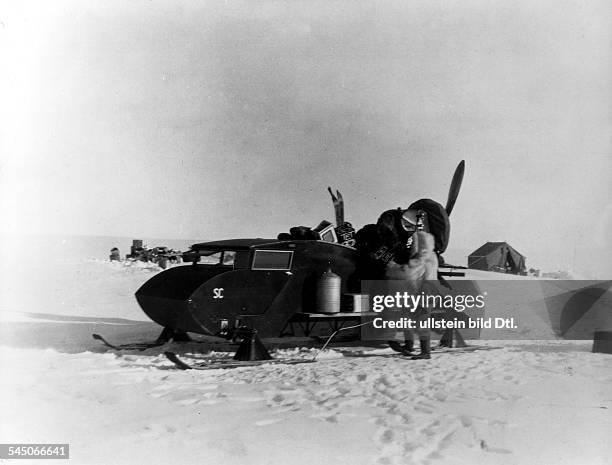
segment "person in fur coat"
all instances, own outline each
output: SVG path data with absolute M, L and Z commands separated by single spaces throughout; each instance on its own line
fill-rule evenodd
M 447 240 L 448 225 L 430 232 L 431 225 L 430 212 L 437 218 L 435 209 L 431 205 L 438 206 L 435 202 L 425 199 L 413 204 L 428 207 L 430 211 L 410 208 L 406 210 L 399 208 L 383 212 L 378 219 L 377 223 L 364 226 L 356 235 L 356 246 L 358 253 L 358 270 L 361 280 L 397 280 L 406 282 L 401 286 L 416 295 L 422 292 L 439 294 L 439 289 L 435 283 L 439 283 L 438 268 L 441 258 L 438 251 L 443 250 Z M 416 358 L 430 358 L 430 331 L 426 329 L 417 331 L 421 345 L 421 353 Z M 388 341 L 392 348 L 408 355 L 412 352 L 414 345 L 413 340 L 414 330 L 405 332 L 406 342 L 403 346 L 395 341 Z M 420 308 L 406 316 L 416 321 L 429 318 L 429 311 L 425 308 Z M 437 221 L 432 226 L 439 226 Z
M 415 294 L 425 293 L 426 294 L 439 293 L 436 283 L 438 279 L 438 258 L 434 250 L 434 236 L 424 231 L 416 231 L 412 237 L 411 256 L 407 263 L 399 264 L 392 260 L 386 265 L 386 279 L 408 281 L 410 290 Z M 418 328 L 419 321 L 426 321 L 430 314 L 430 310 L 425 307 L 421 307 L 410 313 L 410 318 L 417 322 L 417 329 L 413 330 L 408 329 L 404 333 L 406 343 L 403 347 L 397 341 L 389 341 L 391 347 L 407 355 L 411 355 L 414 347 L 413 336 L 418 335 L 420 343 L 420 353 L 411 359 L 430 359 L 430 343 L 431 339 L 430 330 Z

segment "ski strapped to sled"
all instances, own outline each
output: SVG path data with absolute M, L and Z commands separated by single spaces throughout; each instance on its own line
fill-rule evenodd
M 336 189 L 336 194 L 335 196 L 330 186 L 328 190 L 332 198 L 335 213 L 336 221 L 336 225 L 337 227 L 341 226 L 344 222 L 344 205 L 343 198 L 340 192 Z
M 330 186 L 328 189 L 332 199 L 335 213 L 336 225 L 335 231 L 337 236 L 337 242 L 345 246 L 355 247 L 355 239 L 356 231 L 350 222 L 345 221 L 344 204 L 342 195 L 337 189 L 335 196 Z
M 306 363 L 312 363 L 316 361 L 312 359 L 279 359 L 257 360 L 245 361 L 230 359 L 213 359 L 188 363 L 182 360 L 173 352 L 166 351 L 164 354 L 176 367 L 182 370 L 190 370 L 188 369 L 199 370 L 226 369 L 246 367 L 252 367 L 270 364 L 275 364 L 292 365 Z

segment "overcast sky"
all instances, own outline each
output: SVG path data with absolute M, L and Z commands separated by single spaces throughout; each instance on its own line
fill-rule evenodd
M 487 241 L 507 241 L 527 257 L 527 265 L 549 269 L 572 269 L 601 277 L 612 277 L 612 4 L 608 1 L 437 1 L 365 2 L 233 1 L 220 2 L 139 1 L 11 2 L 0 7 L 0 43 L 2 56 L 3 102 L 1 186 L 5 232 L 79 234 L 205 239 L 236 237 L 272 237 L 294 225 L 315 225 L 323 219 L 335 219 L 326 186 L 337 188 L 344 194 L 347 219 L 357 227 L 375 221 L 383 210 L 407 205 L 418 198 L 429 197 L 445 203 L 451 176 L 459 160 L 466 159 L 466 177 L 452 219 L 449 256 L 464 255 Z

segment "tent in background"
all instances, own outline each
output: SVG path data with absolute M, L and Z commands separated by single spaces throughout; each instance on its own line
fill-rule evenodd
M 506 242 L 488 242 L 482 246 L 468 256 L 468 268 L 481 270 L 515 274 L 525 274 L 526 270 L 525 263 L 525 257 L 517 251 Z

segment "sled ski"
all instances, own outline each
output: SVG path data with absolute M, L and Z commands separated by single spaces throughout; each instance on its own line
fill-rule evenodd
M 164 328 L 164 329 L 156 340 L 152 342 L 139 342 L 116 345 L 109 342 L 102 336 L 98 334 L 92 334 L 93 338 L 101 342 L 106 346 L 114 350 L 138 350 L 142 351 L 147 349 L 161 346 L 172 340 L 178 342 L 187 342 L 192 340 L 187 333 L 176 331 L 169 328 Z
M 223 369 L 258 366 L 268 364 L 283 365 L 292 365 L 304 363 L 312 363 L 316 360 L 308 359 L 277 359 L 261 360 L 243 361 L 231 359 L 213 359 L 189 364 L 179 358 L 177 354 L 168 351 L 163 353 L 170 361 L 174 363 L 176 367 L 182 370 L 187 370 L 191 369 L 200 370 Z
M 501 347 L 494 346 L 474 345 L 467 345 L 462 337 L 460 340 L 461 341 L 460 345 L 453 347 L 445 342 L 444 339 L 441 340 L 439 345 L 431 347 L 431 353 L 443 353 L 466 352 L 470 352 L 480 350 L 487 350 L 500 349 Z M 389 347 L 400 355 L 404 354 L 403 353 L 403 348 L 401 344 L 391 344 L 392 341 L 389 341 Z M 451 342 L 452 345 L 452 339 Z
M 96 340 L 100 341 L 104 345 L 114 350 L 145 350 L 149 348 L 157 347 L 165 344 L 168 341 L 161 341 L 134 343 L 130 343 L 115 345 L 109 342 L 102 336 L 98 334 L 92 334 L 92 337 Z
M 451 347 L 431 347 L 431 355 L 433 356 L 437 354 L 456 354 L 468 352 L 483 351 L 502 349 L 502 347 L 492 346 L 488 346 L 472 345 L 472 346 L 449 348 Z M 382 354 L 378 353 L 359 353 L 343 352 L 343 356 L 347 357 L 364 358 L 378 357 L 387 358 L 401 358 L 410 359 L 411 356 L 418 355 L 418 350 L 412 354 L 408 355 L 399 352 Z
M 440 346 L 436 346 L 431 348 L 431 354 L 444 353 L 460 353 L 465 352 L 486 351 L 493 350 L 502 349 L 502 347 L 498 346 L 470 345 L 451 347 L 442 345 Z

